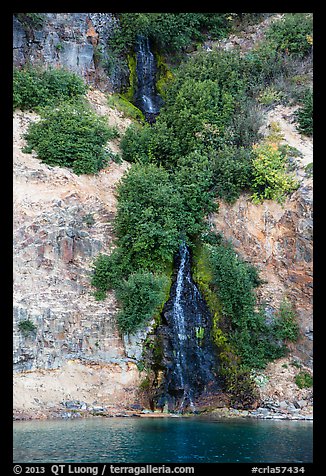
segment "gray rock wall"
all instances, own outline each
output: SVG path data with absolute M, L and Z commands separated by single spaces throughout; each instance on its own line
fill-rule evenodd
M 88 82 L 103 90 L 111 90 L 120 89 L 128 80 L 129 71 L 116 70 L 112 71 L 112 78 L 108 77 L 108 72 L 105 66 L 107 60 L 110 55 L 110 38 L 119 24 L 112 13 L 43 13 L 44 20 L 41 28 L 28 28 L 17 18 L 13 16 L 13 63 L 17 66 L 22 66 L 28 63 L 50 67 L 63 67 L 83 76 Z M 99 53 L 102 57 L 99 61 Z
M 72 199 L 57 202 L 53 201 L 51 210 L 43 210 L 34 215 L 31 221 L 27 216 L 15 230 L 14 248 L 15 252 L 14 269 L 15 273 L 14 336 L 14 370 L 32 370 L 38 368 L 59 368 L 64 360 L 77 358 L 113 362 L 125 357 L 124 348 L 117 331 L 115 315 L 117 310 L 117 305 L 112 295 L 102 302 L 97 302 L 92 295 L 92 290 L 89 284 L 92 262 L 100 251 L 104 252 L 112 239 L 110 222 L 104 224 L 97 223 L 91 230 L 82 219 L 90 209 Z M 35 333 L 31 332 L 26 336 L 19 330 L 19 322 L 31 319 L 36 328 Z M 103 210 L 104 215 L 108 219 L 108 214 Z

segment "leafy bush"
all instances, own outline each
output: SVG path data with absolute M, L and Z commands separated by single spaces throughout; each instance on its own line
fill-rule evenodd
M 287 13 L 279 20 L 272 23 L 267 33 L 267 39 L 270 41 L 277 51 L 284 52 L 288 54 L 303 57 L 311 51 L 312 47 L 312 37 L 313 23 L 312 14 L 302 13 Z
M 255 300 L 253 289 L 254 288 L 251 273 L 248 273 L 248 268 L 247 264 L 239 259 L 230 245 L 222 245 L 211 247 L 210 261 L 213 273 L 213 283 L 218 290 L 218 294 L 223 304 L 223 313 L 228 316 L 232 316 L 232 320 L 233 324 L 241 324 L 244 319 L 249 321 L 252 316 Z
M 120 248 L 124 250 L 135 270 L 139 267 L 152 270 L 159 268 L 167 261 L 171 261 L 180 243 L 179 229 L 178 225 L 180 217 L 180 195 L 174 189 L 166 170 L 153 164 L 144 165 L 134 164 L 124 176 L 117 189 L 118 202 L 117 215 L 115 221 L 115 230 Z
M 295 379 L 294 379 L 296 384 L 300 389 L 312 387 L 313 385 L 313 378 L 308 372 L 304 371 L 300 371 L 295 377 Z
M 225 146 L 214 154 L 213 159 L 214 189 L 218 197 L 225 199 L 228 202 L 234 202 L 239 196 L 241 191 L 250 187 L 252 178 L 252 153 L 250 149 L 246 149 L 243 147 L 229 146 Z
M 308 163 L 305 167 L 305 172 L 307 177 L 312 177 L 313 175 L 313 162 Z
M 120 51 L 127 51 L 132 49 L 135 43 L 136 37 L 140 35 L 148 36 L 160 49 L 170 52 L 181 50 L 187 47 L 194 41 L 202 40 L 204 31 L 210 33 L 211 37 L 218 38 L 225 35 L 229 30 L 233 19 L 226 13 L 138 13 L 118 13 L 120 27 L 110 41 L 115 50 Z
M 248 85 L 246 81 L 246 65 L 237 52 L 219 52 L 199 53 L 184 64 L 175 72 L 173 80 L 165 90 L 165 102 L 155 123 L 152 127 L 146 125 L 142 128 L 130 126 L 121 142 L 124 159 L 131 162 L 155 162 L 173 171 L 178 161 L 199 149 L 204 155 L 230 144 L 240 147 L 249 147 L 260 138 L 259 129 L 262 119 L 261 111 L 252 98 L 246 96 L 246 89 Z
M 29 31 L 32 29 L 39 30 L 42 28 L 44 20 L 44 14 L 40 13 L 13 13 L 16 17 L 21 23 L 26 30 Z
M 91 284 L 98 289 L 94 294 L 97 300 L 104 300 L 108 290 L 113 289 L 121 306 L 117 319 L 120 332 L 125 333 L 133 333 L 138 329 L 147 324 L 163 306 L 168 297 L 170 285 L 169 272 L 162 267 L 161 272 L 156 274 L 141 268 L 137 270 L 132 267 L 132 263 L 128 260 L 128 256 L 118 247 L 109 256 L 105 255 L 99 255 L 94 263 Z
M 115 269 L 111 267 L 111 261 L 110 256 L 101 254 L 99 254 L 95 261 L 93 265 L 93 272 L 91 280 L 91 285 L 97 288 L 97 290 L 95 293 L 95 298 L 98 300 L 102 300 L 106 298 L 106 293 L 112 286 L 112 275 L 115 276 Z
M 308 136 L 313 136 L 313 94 L 312 90 L 308 89 L 305 94 L 302 105 L 299 109 L 296 114 L 296 119 L 297 117 L 298 124 L 297 128 L 299 132 Z
M 253 289 L 261 283 L 256 268 L 240 259 L 229 244 L 223 242 L 219 245 L 206 246 L 208 251 L 208 265 L 210 270 L 212 290 L 216 294 L 222 306 L 223 321 L 220 325 L 225 328 L 226 335 L 231 347 L 241 359 L 241 365 L 245 368 L 264 368 L 269 361 L 283 356 L 288 352 L 282 338 L 288 338 L 290 329 L 287 318 L 283 315 L 283 320 L 278 322 L 278 326 L 268 325 L 265 314 L 262 310 L 256 310 L 256 298 Z
M 283 300 L 277 313 L 273 324 L 275 334 L 278 338 L 292 342 L 298 341 L 299 333 L 299 326 L 296 320 L 296 316 L 292 306 L 290 302 L 286 300 Z
M 229 369 L 225 372 L 226 382 L 225 382 L 227 390 L 231 395 L 231 405 L 236 408 L 251 408 L 253 404 L 257 402 L 259 398 L 259 393 L 256 384 L 250 374 L 248 370 L 240 367 L 238 367 L 231 370 Z
M 263 123 L 263 114 L 261 106 L 257 104 L 257 102 L 248 96 L 244 96 L 241 100 L 237 102 L 234 112 L 229 124 L 226 128 L 224 142 L 227 144 L 231 144 L 238 147 L 250 148 L 252 144 L 260 140 L 262 136 L 259 130 Z
M 137 269 L 133 267 L 131 261 L 130 263 L 128 252 L 118 247 L 113 250 L 110 255 L 99 254 L 93 264 L 93 272 L 91 280 L 92 286 L 96 287 L 95 297 L 99 300 L 105 299 L 107 290 L 116 289 L 120 284 L 123 279 L 127 279 L 129 275 Z
M 154 275 L 153 273 L 145 271 L 139 271 L 139 272 L 131 274 L 127 280 L 122 281 L 115 291 L 118 299 L 122 305 L 122 310 L 118 312 L 117 320 L 120 331 L 126 333 L 133 333 L 152 318 L 165 300 L 167 288 L 169 285 L 169 281 L 165 275 Z
M 81 77 L 64 69 L 52 69 L 44 70 L 37 68 L 28 67 L 23 69 L 14 68 L 13 75 L 13 107 L 23 109 L 21 110 L 34 109 L 46 106 L 58 104 L 60 102 L 69 99 L 77 98 L 86 94 L 87 87 Z
M 259 94 L 258 101 L 265 106 L 269 106 L 273 104 L 276 104 L 280 102 L 282 96 L 281 92 L 276 90 L 274 86 L 268 86 Z
M 254 148 L 255 156 L 252 163 L 253 167 L 252 172 L 253 176 L 252 187 L 253 192 L 252 197 L 253 202 L 257 204 L 266 199 L 276 200 L 280 203 L 284 202 L 286 195 L 297 189 L 299 184 L 290 175 L 286 173 L 286 163 L 282 154 L 276 144 L 270 144 L 262 143 Z
M 178 228 L 182 237 L 192 242 L 193 238 L 207 231 L 207 224 L 205 219 L 208 214 L 217 211 L 218 207 L 214 200 L 214 195 L 213 188 L 214 180 L 213 171 L 208 157 L 196 150 L 185 157 L 180 159 L 171 179 L 174 185 L 174 193 L 178 193 L 180 202 L 178 221 Z
M 160 120 L 151 126 L 148 124 L 141 128 L 135 124 L 130 125 L 120 143 L 123 159 L 129 162 L 152 163 L 162 165 L 166 168 L 172 168 L 180 155 L 180 148 L 178 140 L 173 134 L 172 128 L 171 130 L 164 121 Z
M 53 166 L 70 167 L 77 174 L 92 174 L 96 173 L 106 165 L 106 157 L 104 146 L 108 140 L 116 137 L 116 130 L 108 128 L 105 118 L 99 116 L 95 113 L 84 103 L 65 103 L 54 109 L 49 107 L 43 111 L 41 121 L 31 124 L 25 136 L 28 146 L 24 152 L 30 152 L 33 148 L 37 153 L 38 157 L 47 164 Z
M 148 142 L 151 136 L 151 130 L 149 125 L 147 124 L 143 127 L 137 124 L 131 124 L 127 129 L 121 140 L 120 145 L 122 153 L 122 158 L 128 162 L 133 163 L 133 162 L 144 163 L 149 163 L 148 152 Z
M 83 218 L 83 222 L 89 227 L 92 227 L 95 223 L 95 221 L 94 216 L 90 213 L 86 214 Z

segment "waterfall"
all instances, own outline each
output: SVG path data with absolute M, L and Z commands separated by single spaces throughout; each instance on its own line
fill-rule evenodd
M 185 349 L 185 345 L 187 337 L 185 322 L 185 309 L 181 301 L 182 292 L 184 288 L 185 270 L 185 266 L 188 252 L 186 246 L 182 243 L 180 253 L 181 257 L 181 261 L 178 272 L 176 282 L 176 289 L 172 315 L 173 326 L 177 331 L 177 335 L 179 342 L 179 347 L 176 351 L 176 366 L 179 379 L 179 387 L 184 390 L 180 407 L 182 410 L 187 398 L 189 401 L 190 407 L 194 408 L 192 397 L 191 390 L 185 383 L 188 383 L 186 378 L 186 369 L 187 363 L 185 359 L 186 354 Z
M 165 378 L 162 386 L 158 393 L 157 406 L 168 405 L 170 411 L 196 411 L 196 401 L 202 395 L 220 389 L 216 366 L 217 362 L 215 353 L 210 339 L 211 319 L 208 308 L 191 276 L 191 258 L 187 246 L 183 243 L 180 247 L 178 255 L 176 259 L 177 271 L 176 277 L 171 289 L 171 295 L 163 311 L 163 323 L 158 330 L 163 342 L 163 364 L 165 368 Z
M 156 65 L 155 58 L 150 48 L 149 38 L 142 36 L 138 36 L 136 43 L 136 63 L 137 85 L 135 96 L 135 103 L 139 109 L 143 112 L 146 118 L 150 122 L 154 122 L 157 115 L 163 103 L 162 99 L 157 92 L 155 84 L 156 80 Z

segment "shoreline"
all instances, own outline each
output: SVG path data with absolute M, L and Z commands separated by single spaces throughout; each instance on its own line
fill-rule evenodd
M 308 421 L 313 422 L 313 412 L 303 413 L 299 411 L 283 412 L 284 413 L 272 411 L 264 407 L 260 407 L 254 410 L 240 410 L 228 407 L 224 407 L 208 411 L 200 411 L 197 413 L 170 413 L 158 411 L 151 411 L 146 409 L 141 411 L 127 410 L 108 411 L 104 409 L 91 410 L 73 409 L 63 409 L 32 411 L 14 411 L 13 416 L 13 422 L 29 421 L 66 420 L 81 419 L 104 418 L 194 418 L 199 417 L 229 419 L 246 419 L 267 420 Z

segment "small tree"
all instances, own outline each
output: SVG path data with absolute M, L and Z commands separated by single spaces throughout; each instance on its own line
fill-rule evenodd
M 299 132 L 308 136 L 313 136 L 313 90 L 308 89 L 305 94 L 302 104 L 296 114 L 296 117 L 298 121 L 298 125 L 297 128 Z

